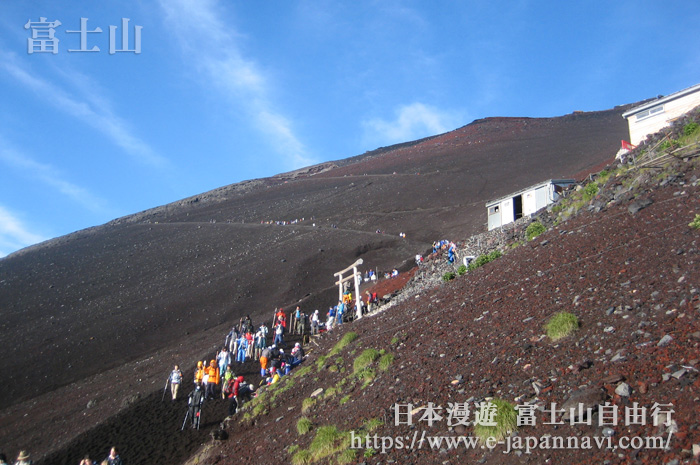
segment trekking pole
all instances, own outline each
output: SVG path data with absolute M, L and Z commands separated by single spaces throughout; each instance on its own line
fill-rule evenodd
M 189 408 L 188 408 L 181 430 L 181 431 L 184 430 L 189 414 Z
M 167 390 L 168 384 L 170 382 L 170 378 L 169 376 L 166 380 L 166 381 L 162 397 L 161 402 L 165 401 L 164 400 L 165 394 Z
M 201 416 L 202 410 L 200 406 L 200 410 L 197 413 L 197 430 L 201 429 L 200 428 L 201 419 L 202 415 Z

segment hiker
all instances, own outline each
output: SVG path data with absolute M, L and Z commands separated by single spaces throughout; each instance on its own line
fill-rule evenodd
M 231 330 L 226 336 L 225 339 L 224 346 L 228 347 L 230 349 L 232 342 L 237 338 L 238 334 L 238 332 L 236 326 L 233 326 Z
M 252 331 L 253 328 L 252 321 L 249 315 L 246 315 L 246 316 L 243 321 L 244 327 L 243 329 L 242 327 L 242 332 L 248 332 Z
M 291 352 L 290 364 L 292 368 L 301 363 L 305 357 L 305 353 L 300 343 L 297 342 Z
M 193 428 L 197 428 L 199 421 L 201 410 L 203 406 L 205 400 L 205 396 L 200 383 L 197 383 L 195 389 L 189 394 L 188 399 L 188 414 L 191 419 Z
M 261 355 L 259 359 L 261 367 L 261 376 L 264 377 L 266 372 L 268 361 L 270 359 L 271 355 L 271 349 L 269 348 L 264 348 L 261 353 Z
M 234 379 L 235 376 L 233 372 L 232 365 L 229 363 L 226 368 L 223 376 L 221 377 L 223 381 L 222 382 L 222 398 L 226 397 L 225 389 L 228 384 L 230 380 Z
M 284 329 L 285 327 L 286 329 L 286 315 L 283 309 L 281 308 L 280 308 L 275 315 L 275 323 L 273 326 L 277 326 L 277 323 L 281 323 Z
M 239 399 L 239 392 L 241 384 L 244 380 L 244 376 L 238 376 L 235 380 L 231 388 L 231 391 L 229 395 L 231 399 L 228 411 L 229 415 L 235 414 L 240 404 Z
M 7 461 L 7 458 L 5 454 L 4 453 L 0 453 L 0 465 L 9 465 Z
M 205 393 L 207 398 L 214 398 L 215 388 L 218 384 L 219 380 L 219 371 L 216 360 L 212 359 L 210 362 L 210 366 L 207 368 L 206 373 L 208 376 L 206 384 L 206 389 Z
M 311 321 L 311 335 L 315 335 L 319 334 L 319 315 L 318 317 L 319 311 L 320 310 L 316 309 L 313 314 Z
M 298 324 L 301 314 L 300 306 L 297 306 L 295 310 L 292 314 L 292 334 L 297 334 Z
M 331 332 L 335 318 L 335 308 L 333 307 L 329 307 L 329 310 L 327 314 L 326 330 Z
M 105 460 L 106 460 L 109 465 L 122 465 L 122 461 L 119 455 L 118 455 L 115 447 L 112 447 L 108 456 Z
M 202 361 L 198 361 L 197 363 L 197 367 L 195 371 L 194 382 L 195 384 L 204 382 L 203 381 L 203 379 L 205 370 Z
M 250 358 L 251 359 L 253 358 L 254 344 L 254 339 L 253 334 L 249 331 L 247 331 L 245 336 L 246 338 L 246 358 Z
M 22 450 L 19 454 L 15 463 L 15 465 L 30 465 L 33 463 L 30 459 L 30 455 L 26 450 Z
M 372 298 L 372 294 L 368 291 L 365 292 L 367 301 L 366 304 L 366 308 L 368 313 L 373 312 L 375 309 L 375 304 Z
M 271 367 L 269 371 L 269 372 L 271 376 L 266 380 L 266 384 L 269 385 L 274 384 L 279 381 L 280 377 L 275 367 Z
M 307 319 L 306 315 L 303 311 L 301 312 L 300 312 L 298 317 L 295 322 L 295 333 L 301 335 L 303 339 L 303 337 L 305 332 L 306 318 Z
M 284 328 L 281 322 L 278 322 L 275 329 L 275 336 L 274 341 L 273 341 L 275 345 L 281 345 L 283 342 L 283 338 Z
M 365 312 L 363 306 L 364 308 L 364 303 L 361 298 L 358 298 L 358 299 L 355 306 L 356 312 L 356 318 L 360 318 L 363 316 Z
M 342 326 L 345 310 L 345 304 L 341 301 L 339 301 L 338 304 L 336 311 L 337 324 Z
M 448 253 L 448 263 L 453 264 L 457 255 L 456 246 L 453 241 L 449 244 Z
M 79 465 L 95 465 L 95 462 L 90 459 L 89 455 L 87 455 L 80 461 Z M 2 463 L 0 463 L 0 465 L 2 465 Z
M 235 354 L 237 350 L 237 342 L 239 337 L 239 333 L 236 327 L 234 326 L 227 337 L 228 344 L 226 344 L 229 349 L 230 354 Z
M 175 365 L 173 371 L 171 372 L 169 380 L 171 385 L 171 391 L 172 401 L 176 401 L 178 391 L 183 377 L 182 373 L 180 370 L 178 365 Z
M 225 373 L 226 368 L 230 365 L 231 361 L 231 356 L 226 347 L 223 347 L 217 356 L 217 365 L 220 370 L 220 378 L 222 378 Z
M 259 359 L 263 350 L 267 345 L 267 328 L 265 325 L 261 325 L 261 326 L 255 335 L 255 347 L 254 358 Z
M 244 363 L 245 361 L 245 356 L 247 347 L 246 344 L 246 339 L 244 334 L 241 334 L 241 335 L 238 340 L 237 345 L 238 349 L 237 350 L 236 362 L 239 363 Z

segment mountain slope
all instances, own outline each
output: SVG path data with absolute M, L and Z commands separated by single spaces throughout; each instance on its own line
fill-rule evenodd
M 607 111 L 567 115 L 559 118 L 492 118 L 481 120 L 449 133 L 278 176 L 233 185 L 31 247 L 0 260 L 0 324 L 5 340 L 0 352 L 0 371 L 8 375 L 0 388 L 0 409 L 29 412 L 40 421 L 44 413 L 30 407 L 57 389 L 96 378 L 113 368 L 111 376 L 145 360 L 155 363 L 160 371 L 145 370 L 129 389 L 145 394 L 158 388 L 153 383 L 173 363 L 189 366 L 216 347 L 231 324 L 247 313 L 256 321 L 269 319 L 275 307 L 300 304 L 308 310 L 330 306 L 337 295 L 332 274 L 362 257 L 366 268 L 385 270 L 411 262 L 414 255 L 428 250 L 433 240 L 449 237 L 466 237 L 485 228 L 484 202 L 545 179 L 568 177 L 591 170 L 611 159 L 627 132 L 622 107 Z M 0 427 L 0 441 L 12 447 L 20 434 Z M 117 407 L 132 391 L 114 394 Z M 304 219 L 291 225 L 264 224 Z M 37 453 L 44 453 L 50 446 L 37 445 Z M 91 426 L 89 422 L 74 431 L 75 435 Z

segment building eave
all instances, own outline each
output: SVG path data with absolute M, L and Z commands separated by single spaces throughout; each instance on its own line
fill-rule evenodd
M 636 114 L 659 105 L 669 102 L 693 93 L 700 91 L 700 84 L 696 84 L 696 85 L 674 93 L 667 96 L 656 99 L 634 108 L 622 114 L 622 117 L 626 119 Z

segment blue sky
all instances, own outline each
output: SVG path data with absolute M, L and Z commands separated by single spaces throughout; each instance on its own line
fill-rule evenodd
M 466 1 L 188 0 L 94 1 L 1 0 L 0 5 L 0 257 L 31 244 L 246 179 L 269 176 L 311 164 L 353 156 L 378 147 L 448 131 L 487 116 L 558 116 L 577 110 L 594 111 L 674 92 L 700 82 L 700 8 L 658 1 Z M 56 43 L 45 38 L 45 52 L 28 53 L 28 40 L 48 33 L 37 25 L 42 17 L 62 24 L 54 28 Z M 122 51 L 122 18 L 129 18 L 127 51 L 135 49 L 136 25 L 141 28 L 141 52 Z M 110 25 L 115 27 L 114 53 L 110 54 Z M 82 37 L 94 52 L 80 51 Z

